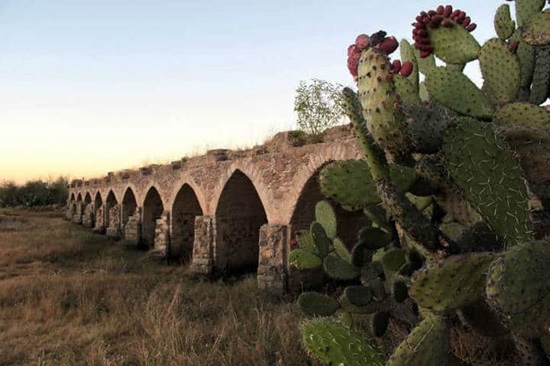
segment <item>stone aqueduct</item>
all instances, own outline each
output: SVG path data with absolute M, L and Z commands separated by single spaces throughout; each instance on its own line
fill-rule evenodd
M 330 161 L 361 158 L 360 149 L 348 126 L 341 126 L 326 132 L 322 143 L 304 144 L 298 133 L 282 132 L 265 144 L 245 151 L 211 150 L 202 156 L 179 160 L 167 165 L 155 165 L 112 173 L 101 179 L 73 180 L 69 186 L 69 196 L 66 218 L 114 238 L 190 262 L 190 271 L 203 274 L 220 273 L 256 272 L 259 286 L 280 294 L 299 284 L 300 272 L 289 267 L 287 259 L 291 241 L 300 230 L 307 229 L 314 218 L 314 204 L 322 198 L 317 178 L 320 168 Z M 352 245 L 357 226 L 364 225 L 364 216 L 336 208 L 340 235 L 347 245 Z

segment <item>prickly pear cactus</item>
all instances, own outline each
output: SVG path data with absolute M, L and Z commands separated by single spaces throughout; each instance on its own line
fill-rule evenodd
M 320 202 L 312 228 L 299 239 L 300 247 L 290 254 L 291 263 L 304 268 L 320 267 L 345 288 L 336 290 L 334 300 L 329 295 L 306 293 L 298 301 L 306 315 L 340 317 L 340 323 L 317 319 L 303 327 L 304 344 L 316 360 L 332 365 L 366 364 L 364 354 L 356 350 L 378 349 L 390 365 L 463 365 L 450 342 L 450 333 L 465 329 L 491 338 L 507 337 L 515 346 L 515 356 L 528 365 L 549 365 L 549 355 L 545 353 L 550 335 L 550 242 L 544 238 L 544 217 L 550 223 L 549 205 L 550 195 L 550 110 L 543 105 L 550 96 L 550 11 L 542 0 L 518 0 L 498 7 L 493 20 L 496 36 L 480 45 L 472 34 L 477 27 L 466 13 L 449 5 L 420 13 L 413 24 L 412 41 L 398 41 L 381 30 L 369 36 L 362 33 L 348 49 L 348 68 L 359 89 L 344 88 L 345 108 L 364 154 L 364 160 L 335 162 L 324 167 L 319 176 L 321 190 L 331 203 L 352 211 L 362 210 L 373 224 L 360 230 L 355 246 L 349 251 L 339 240 L 330 204 Z M 467 63 L 478 60 L 484 86 L 479 87 L 462 72 Z M 402 60 L 390 59 L 399 44 Z M 481 364 L 489 360 L 480 358 L 467 363 Z M 345 351 L 343 339 L 355 348 Z

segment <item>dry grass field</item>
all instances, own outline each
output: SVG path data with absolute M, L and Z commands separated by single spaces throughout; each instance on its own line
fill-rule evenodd
M 166 265 L 150 255 L 121 245 L 61 219 L 60 215 L 49 212 L 35 213 L 0 210 L 0 365 L 202 365 L 311 365 L 301 346 L 298 326 L 301 316 L 294 303 L 271 298 L 257 289 L 254 277 L 224 282 L 201 281 L 187 275 L 184 266 Z

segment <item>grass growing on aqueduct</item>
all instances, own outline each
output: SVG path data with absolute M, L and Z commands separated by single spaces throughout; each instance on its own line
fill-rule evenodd
M 159 265 L 158 259 L 111 242 L 106 237 L 91 234 L 88 230 L 65 221 L 52 212 L 34 213 L 19 211 L 0 211 L 0 365 L 234 365 L 311 365 L 301 348 L 298 327 L 301 316 L 293 304 L 270 299 L 256 288 L 255 278 L 251 277 L 233 284 L 200 282 L 187 276 L 184 267 Z

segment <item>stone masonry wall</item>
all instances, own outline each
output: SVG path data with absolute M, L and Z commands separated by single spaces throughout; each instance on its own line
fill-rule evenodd
M 226 269 L 232 267 L 249 267 L 257 270 L 260 283 L 272 283 L 267 287 L 285 288 L 286 284 L 273 284 L 278 281 L 286 282 L 290 273 L 285 255 L 286 249 L 276 250 L 273 259 L 267 255 L 272 246 L 287 248 L 292 231 L 291 221 L 308 183 L 321 167 L 331 161 L 362 158 L 362 154 L 349 126 L 341 126 L 327 131 L 322 143 L 312 144 L 305 143 L 302 134 L 290 131 L 278 134 L 265 144 L 246 150 L 235 151 L 222 149 L 212 150 L 201 156 L 180 159 L 166 165 L 151 165 L 135 170 L 108 173 L 105 177 L 84 181 L 72 181 L 68 193 L 74 197 L 107 197 L 101 204 L 108 207 L 114 202 L 122 202 L 125 193 L 129 188 L 134 193 L 137 208 L 143 210 L 139 222 L 142 226 L 139 240 L 134 240 L 138 222 L 130 224 L 133 219 L 129 218 L 123 233 L 129 238 L 128 228 L 132 229 L 132 240 L 142 241 L 150 230 L 145 230 L 146 216 L 150 216 L 154 228 L 152 237 L 144 240 L 155 240 L 160 237 L 155 232 L 160 214 L 149 214 L 151 206 L 146 204 L 146 197 L 153 188 L 158 194 L 162 209 L 172 216 L 177 195 L 185 185 L 188 193 L 182 203 L 193 197 L 196 201 L 195 209 L 185 211 L 189 215 L 183 219 L 186 223 L 174 231 L 177 224 L 171 223 L 163 232 L 168 232 L 167 239 L 172 244 L 193 241 L 191 270 L 207 274 L 216 269 Z M 108 234 L 120 236 L 120 211 L 107 213 L 110 219 L 104 226 L 108 226 Z M 308 215 L 313 206 L 309 201 L 304 207 L 303 212 Z M 297 226 L 306 226 L 306 220 L 295 219 Z M 101 215 L 97 214 L 96 227 L 101 224 Z M 278 229 L 278 225 L 286 227 L 285 235 Z M 264 234 L 260 228 L 267 224 L 269 228 Z M 242 178 L 239 184 L 234 185 L 236 177 Z M 190 233 L 192 222 L 194 221 L 194 232 Z M 78 219 L 78 209 L 72 219 Z M 287 241 L 284 246 L 279 240 Z M 242 184 L 246 179 L 250 184 Z

